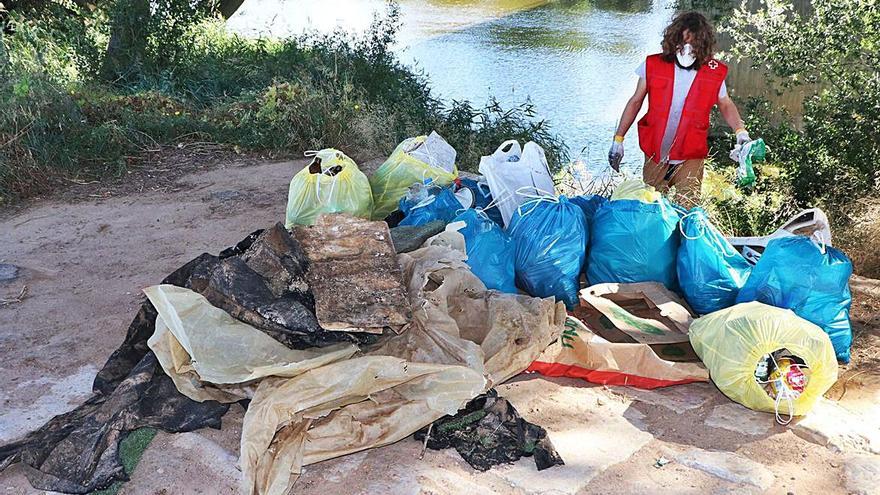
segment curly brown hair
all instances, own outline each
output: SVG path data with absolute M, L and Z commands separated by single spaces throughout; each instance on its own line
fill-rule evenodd
M 698 12 L 691 11 L 678 14 L 666 28 L 663 35 L 662 46 L 662 58 L 668 62 L 675 61 L 676 53 L 684 43 L 684 32 L 688 31 L 692 36 L 691 43 L 695 60 L 695 69 L 712 59 L 716 45 L 714 29 L 705 16 Z

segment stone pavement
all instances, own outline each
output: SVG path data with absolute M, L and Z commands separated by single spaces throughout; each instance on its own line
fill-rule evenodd
M 877 494 L 880 458 L 876 453 L 876 424 L 866 419 L 864 410 L 854 411 L 827 400 L 811 415 L 789 428 L 776 425 L 772 415 L 751 411 L 729 401 L 710 384 L 693 384 L 649 391 L 620 387 L 602 387 L 571 379 L 546 379 L 537 375 L 522 375 L 498 388 L 499 394 L 509 399 L 526 419 L 545 427 L 567 465 L 537 472 L 532 459 L 524 458 L 514 464 L 479 473 L 468 466 L 454 450 L 424 451 L 421 443 L 410 438 L 396 444 L 308 466 L 293 491 L 307 495 L 388 493 L 401 494 L 433 493 L 448 494 L 467 492 L 501 494 L 555 493 L 559 494 L 672 493 L 716 494 L 805 493 Z M 128 494 L 236 494 L 241 475 L 236 464 L 243 409 L 235 404 L 224 419 L 223 430 L 204 430 L 182 434 L 158 433 L 122 492 Z M 0 474 L 0 494 L 40 493 L 30 488 L 19 466 Z M 19 431 L 34 420 L 26 411 L 19 411 L 20 419 L 3 416 L 3 431 Z M 661 467 L 654 466 L 661 457 L 671 462 Z M 32 405 L 39 412 L 42 407 L 39 402 Z

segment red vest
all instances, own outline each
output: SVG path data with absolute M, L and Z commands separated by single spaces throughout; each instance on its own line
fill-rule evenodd
M 708 141 L 709 119 L 711 108 L 717 103 L 719 90 L 726 77 L 728 70 L 726 65 L 713 59 L 700 67 L 685 100 L 680 121 L 668 156 L 670 160 L 702 159 L 708 157 Z M 648 102 L 648 110 L 645 115 L 638 123 L 638 130 L 640 146 L 644 153 L 657 164 L 668 157 L 661 155 L 661 146 L 670 110 L 673 94 L 675 63 L 664 61 L 659 53 L 646 57 L 646 75 Z

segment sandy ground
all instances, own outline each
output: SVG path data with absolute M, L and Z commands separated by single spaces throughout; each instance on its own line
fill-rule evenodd
M 695 384 L 654 391 L 598 387 L 581 381 L 524 375 L 498 388 L 528 420 L 546 427 L 567 465 L 538 473 L 530 459 L 482 473 L 472 470 L 454 451 L 422 452 L 421 444 L 411 439 L 386 447 L 310 466 L 295 487 L 295 493 L 536 493 L 543 492 L 597 494 L 640 493 L 880 493 L 875 480 L 880 479 L 880 405 L 875 368 L 843 370 L 851 382 L 841 383 L 830 396 L 844 401 L 821 403 L 821 412 L 789 429 L 775 424 L 772 415 L 755 413 L 730 402 L 712 384 Z M 180 265 L 205 251 L 215 253 L 254 230 L 283 220 L 289 178 L 304 162 L 254 163 L 243 161 L 219 166 L 190 165 L 188 175 L 168 178 L 139 174 L 132 184 L 91 185 L 52 199 L 39 200 L 0 218 L 0 261 L 22 267 L 18 279 L 0 283 L 0 299 L 12 299 L 27 285 L 24 299 L 0 307 L 0 397 L 0 444 L 13 440 L 89 397 L 93 376 L 120 342 L 142 298 L 141 289 L 157 282 Z M 159 433 L 123 490 L 124 494 L 235 493 L 240 474 L 237 468 L 238 444 L 243 411 L 236 404 L 224 419 L 224 428 L 175 435 Z M 40 493 L 31 488 L 18 466 L 0 473 L 0 494 Z M 652 467 L 661 456 L 673 461 L 661 469 Z M 861 338 L 876 344 L 876 331 Z

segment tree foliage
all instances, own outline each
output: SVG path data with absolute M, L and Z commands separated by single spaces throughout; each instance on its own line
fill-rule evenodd
M 824 202 L 831 206 L 842 206 L 854 199 L 880 190 L 880 44 L 880 0 L 813 0 L 809 8 L 800 12 L 790 0 L 767 0 L 756 9 L 748 9 L 745 4 L 733 13 L 726 28 L 733 39 L 733 54 L 750 61 L 783 88 L 806 88 L 809 94 L 804 102 L 802 129 L 786 123 L 779 125 L 772 123 L 789 120 L 776 114 L 775 110 L 765 102 L 751 102 L 750 128 L 759 129 L 773 148 L 773 156 L 783 167 L 786 179 L 790 181 L 795 198 L 802 203 Z

